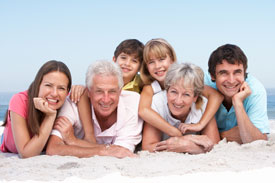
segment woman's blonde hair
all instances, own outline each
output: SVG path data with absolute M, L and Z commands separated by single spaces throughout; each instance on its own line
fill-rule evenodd
M 202 69 L 200 67 L 190 63 L 183 63 L 179 64 L 177 63 L 173 63 L 169 68 L 164 81 L 164 86 L 167 91 L 172 85 L 178 84 L 182 84 L 183 82 L 183 87 L 186 88 L 193 87 L 194 96 L 196 97 L 197 95 L 196 108 L 200 110 L 203 103 L 201 96 L 201 95 L 204 88 L 204 73 Z M 184 80 L 184 82 L 180 81 Z
M 147 67 L 147 63 L 149 62 L 151 54 L 158 58 L 166 58 L 167 55 L 170 55 L 169 56 L 174 63 L 177 60 L 176 55 L 176 54 L 173 48 L 166 40 L 161 38 L 156 38 L 158 39 L 153 39 L 147 42 L 144 48 L 143 55 L 143 59 L 144 61 L 142 63 L 140 72 L 141 78 L 144 83 L 145 84 L 149 84 L 154 81 L 154 79 L 150 74 Z

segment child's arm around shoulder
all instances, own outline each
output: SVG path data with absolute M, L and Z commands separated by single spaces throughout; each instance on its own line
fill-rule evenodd
M 92 117 L 91 106 L 90 101 L 88 95 L 88 90 L 86 89 L 84 93 L 80 98 L 79 102 L 77 103 L 79 116 L 82 124 L 82 126 L 84 130 L 84 140 L 85 140 L 92 143 L 96 143 L 96 139 L 95 139 L 93 121 Z
M 182 135 L 180 131 L 178 129 L 171 125 L 166 121 L 155 111 L 151 108 L 152 100 L 154 93 L 151 85 L 145 85 L 141 93 L 139 107 L 139 116 L 146 122 L 160 130 L 170 136 L 180 136 Z

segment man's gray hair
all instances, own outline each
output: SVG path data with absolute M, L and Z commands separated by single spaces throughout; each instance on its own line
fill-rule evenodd
M 86 74 L 86 86 L 90 91 L 92 84 L 93 86 L 93 79 L 95 75 L 108 76 L 113 76 L 117 77 L 119 89 L 122 89 L 123 85 L 124 85 L 123 80 L 123 76 L 121 70 L 119 66 L 113 62 L 108 61 L 104 60 L 100 60 L 93 63 L 89 66 L 87 71 Z
M 169 68 L 167 74 L 165 78 L 164 85 L 165 89 L 168 90 L 170 86 L 171 86 L 179 82 L 183 79 L 184 79 L 184 88 L 193 87 L 194 87 L 194 92 L 195 96 L 200 96 L 204 88 L 204 74 L 203 70 L 199 67 L 193 64 L 189 63 L 180 63 L 182 64 L 177 63 L 173 63 Z

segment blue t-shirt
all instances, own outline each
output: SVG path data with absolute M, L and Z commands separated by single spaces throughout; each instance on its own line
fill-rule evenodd
M 269 123 L 267 113 L 267 98 L 266 91 L 264 87 L 256 78 L 249 74 L 248 75 L 247 79 L 246 77 L 246 82 L 247 82 L 252 92 L 251 95 L 246 98 L 243 102 L 245 110 L 251 122 L 263 133 L 269 133 L 270 131 Z M 221 132 L 229 130 L 234 127 L 237 126 L 237 121 L 234 108 L 232 104 L 232 106 L 228 112 L 227 110 L 223 104 L 221 104 L 221 105 L 216 114 L 217 115 L 215 115 L 219 131 Z M 211 79 L 210 74 L 205 74 L 205 85 L 208 85 L 217 90 L 216 83 L 211 81 Z

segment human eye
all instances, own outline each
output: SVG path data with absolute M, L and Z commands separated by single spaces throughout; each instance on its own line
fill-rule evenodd
M 95 91 L 96 94 L 100 94 L 104 92 L 103 91 L 98 89 L 96 90 Z
M 228 74 L 228 72 L 224 70 L 222 70 L 218 72 L 218 75 L 223 75 L 224 76 Z
M 44 83 L 44 86 L 49 87 L 53 86 L 52 85 L 51 83 Z
M 153 60 L 149 60 L 148 63 L 149 64 L 153 64 L 155 62 Z
M 244 72 L 240 69 L 238 70 L 237 71 L 236 69 L 235 74 L 242 74 Z
M 135 63 L 139 63 L 138 59 L 133 59 L 132 61 Z
M 63 86 L 61 86 L 57 88 L 60 90 L 65 91 L 67 90 L 67 87 Z

